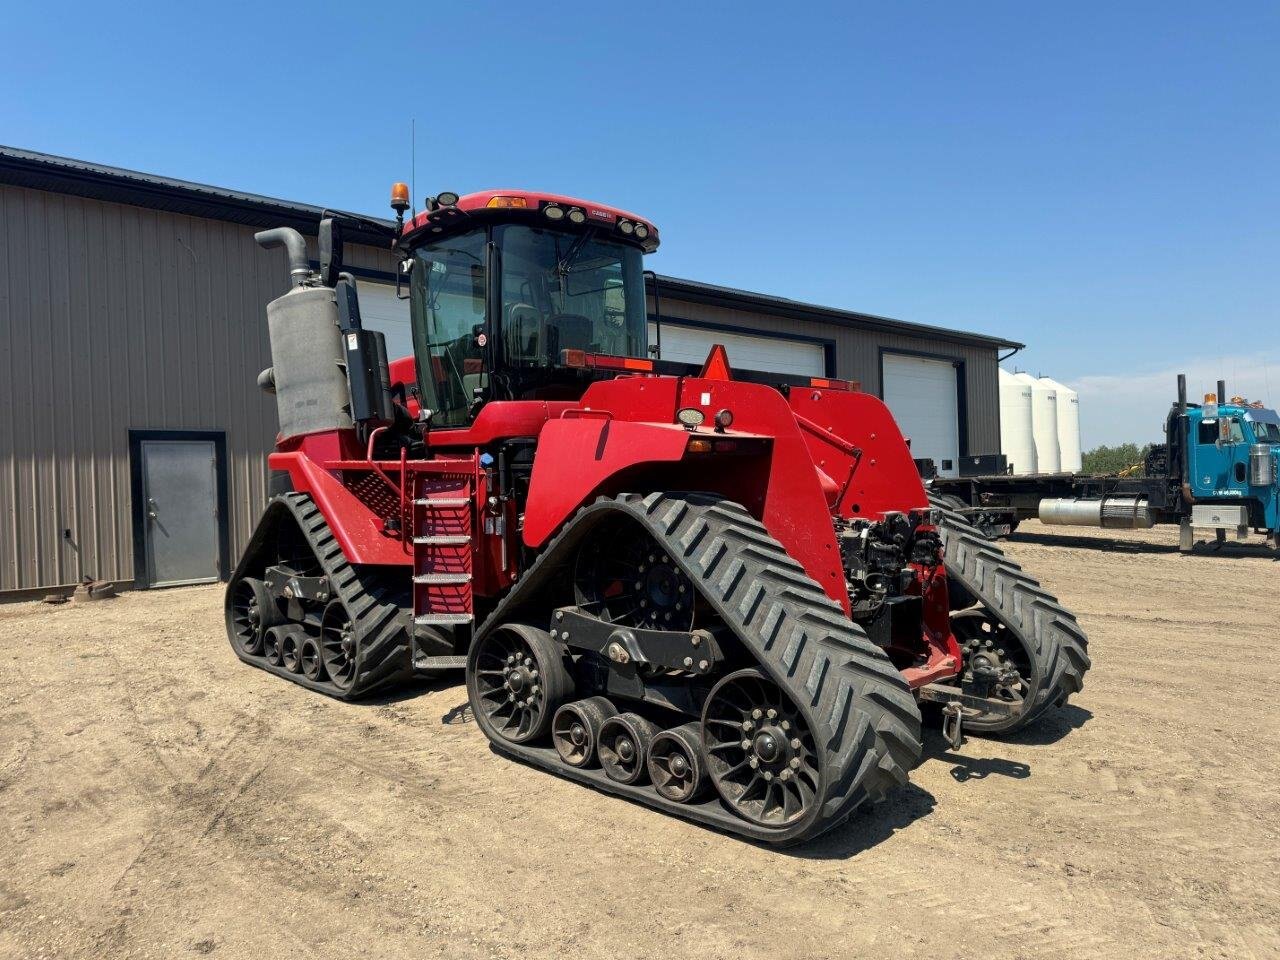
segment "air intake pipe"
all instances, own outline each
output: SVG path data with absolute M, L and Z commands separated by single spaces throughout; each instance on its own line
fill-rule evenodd
M 1044 524 L 1084 526 L 1117 529 L 1146 529 L 1152 527 L 1155 521 L 1146 497 L 1118 496 L 1095 499 L 1050 498 L 1041 500 L 1038 509 L 1038 518 Z
M 304 285 L 311 273 L 305 240 L 299 232 L 291 228 L 283 227 L 255 233 L 255 241 L 266 250 L 282 246 L 286 249 L 289 263 L 291 285 L 296 288 Z

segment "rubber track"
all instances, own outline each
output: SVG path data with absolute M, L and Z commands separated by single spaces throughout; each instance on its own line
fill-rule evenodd
M 323 515 L 308 494 L 292 492 L 276 496 L 269 502 L 249 547 L 228 584 L 227 601 L 229 607 L 232 590 L 250 563 L 260 532 L 264 542 L 257 544 L 260 549 L 271 545 L 270 531 L 278 521 L 275 514 L 284 510 L 292 518 L 310 546 L 337 599 L 341 600 L 353 621 L 358 648 L 355 683 L 346 692 L 327 681 L 314 681 L 267 663 L 263 658 L 243 655 L 232 640 L 232 648 L 243 661 L 311 689 L 345 701 L 358 699 L 411 676 L 410 643 L 411 612 L 399 602 L 402 592 L 390 588 L 377 573 L 358 568 L 349 563 Z
M 1032 694 L 1030 704 L 1016 717 L 986 720 L 965 719 L 965 729 L 987 733 L 1009 733 L 1035 722 L 1052 706 L 1064 704 L 1070 695 L 1082 690 L 1084 674 L 1092 664 L 1087 653 L 1088 639 L 1074 615 L 998 547 L 959 514 L 931 495 L 931 504 L 941 512 L 939 527 L 944 546 L 945 567 L 950 583 L 959 583 L 962 592 L 969 594 L 1018 637 L 1038 668 L 1040 682 Z
M 545 550 L 520 583 L 481 626 L 478 640 L 499 624 L 519 621 L 538 598 L 545 613 L 545 587 L 550 577 L 571 563 L 575 545 L 597 521 L 622 513 L 635 519 L 685 571 L 750 653 L 804 713 L 817 743 L 824 750 L 825 794 L 806 819 L 784 828 L 758 827 L 730 813 L 716 799 L 700 806 L 675 804 L 662 799 L 650 788 L 627 787 L 560 763 L 553 751 L 524 748 L 492 735 L 473 701 L 473 712 L 498 750 L 676 814 L 773 843 L 799 843 L 837 825 L 867 801 L 878 801 L 904 782 L 921 755 L 921 719 L 916 700 L 898 671 L 886 657 L 748 512 L 737 504 L 708 494 L 657 493 L 603 498 L 579 512 Z

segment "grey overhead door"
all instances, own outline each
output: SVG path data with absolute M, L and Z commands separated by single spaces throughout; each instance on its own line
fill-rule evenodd
M 149 586 L 167 586 L 217 581 L 220 572 L 216 445 L 212 440 L 142 440 L 140 444 L 146 579 Z

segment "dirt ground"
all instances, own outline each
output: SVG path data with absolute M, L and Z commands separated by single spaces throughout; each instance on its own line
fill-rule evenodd
M 1083 694 L 1041 726 L 1005 742 L 971 739 L 954 753 L 931 731 L 924 763 L 889 803 L 806 846 L 782 852 L 751 845 L 513 764 L 491 753 L 474 724 L 443 721 L 466 697 L 458 683 L 437 684 L 366 705 L 341 705 L 239 664 L 225 641 L 218 587 L 139 593 L 82 607 L 0 606 L 0 957 L 550 957 L 617 958 L 1280 957 L 1280 722 L 1276 707 L 1280 566 L 1256 552 L 1180 557 L 1174 531 L 1066 536 L 1031 523 L 1006 547 L 1081 616 L 1094 662 Z

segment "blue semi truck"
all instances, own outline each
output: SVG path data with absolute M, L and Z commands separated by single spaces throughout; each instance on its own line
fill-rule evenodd
M 1140 472 L 1116 475 L 1048 474 L 1018 476 L 1005 473 L 955 477 L 926 477 L 937 507 L 957 512 L 994 538 L 1012 533 L 1020 520 L 1036 517 L 1044 523 L 1122 529 L 1148 528 L 1158 524 L 1179 524 L 1181 550 L 1193 549 L 1196 530 L 1213 531 L 1219 544 L 1231 536 L 1245 540 L 1251 533 L 1265 535 L 1271 547 L 1280 551 L 1280 418 L 1275 411 L 1239 397 L 1227 398 L 1225 382 L 1219 380 L 1217 395 L 1207 395 L 1203 404 L 1188 403 L 1185 376 L 1178 376 L 1178 396 L 1166 419 L 1164 444 L 1152 445 Z

